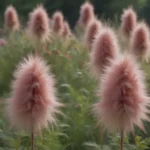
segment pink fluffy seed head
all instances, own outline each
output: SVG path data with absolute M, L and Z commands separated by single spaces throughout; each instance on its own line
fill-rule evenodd
M 118 42 L 116 36 L 114 32 L 111 28 L 105 27 L 107 28 L 102 28 L 100 34 L 99 32 L 97 36 L 93 43 L 91 55 L 90 54 L 91 62 L 92 72 L 93 72 L 97 75 L 98 75 L 104 72 L 106 67 L 109 67 L 107 66 L 111 65 L 111 61 L 117 58 L 119 53 Z
M 80 13 L 79 24 L 84 27 L 87 26 L 91 19 L 93 19 L 95 17 L 94 12 L 94 8 L 92 4 L 88 2 L 86 2 L 83 4 L 82 5 L 80 9 Z
M 132 32 L 136 25 L 137 21 L 137 17 L 136 12 L 131 8 L 133 7 L 130 7 L 126 9 L 125 8 L 121 17 L 121 22 L 122 20 L 121 25 L 121 30 L 124 35 L 128 37 L 129 36 L 130 36 Z
M 63 37 L 67 37 L 72 35 L 70 27 L 67 21 L 64 21 L 63 30 L 63 35 L 62 33 Z
M 29 17 L 28 28 L 28 32 L 31 37 L 35 40 L 37 40 L 43 42 L 44 42 L 49 39 L 50 34 L 49 23 L 49 19 L 48 15 L 46 11 L 43 7 L 44 6 L 40 5 L 36 7 L 33 11 L 33 12 L 30 13 Z
M 141 23 L 139 23 L 135 28 L 133 31 L 132 35 L 131 36 L 131 49 L 133 53 L 134 54 L 138 57 L 142 58 L 146 58 L 147 56 L 148 54 L 149 56 L 150 44 L 150 32 L 148 26 L 143 22 Z
M 8 105 L 8 111 L 10 119 L 12 125 L 16 126 L 21 129 L 26 129 L 31 130 L 32 125 L 35 131 L 39 131 L 43 128 L 47 127 L 49 121 L 51 123 L 56 121 L 55 116 L 55 115 L 58 111 L 58 107 L 60 106 L 60 102 L 57 102 L 55 94 L 56 92 L 54 87 L 55 83 L 55 81 L 53 77 L 49 71 L 49 66 L 47 66 L 45 62 L 42 58 L 35 56 L 36 57 L 30 56 L 28 58 L 23 60 L 18 67 L 18 68 L 14 75 L 14 80 L 12 86 L 12 98 L 9 100 Z
M 100 31 L 102 26 L 100 21 L 99 21 L 96 19 L 92 19 L 89 23 L 85 31 L 84 39 L 85 43 L 85 44 L 88 48 L 91 52 L 91 47 L 94 40 L 96 36 Z
M 62 12 L 58 11 L 57 11 L 53 14 L 52 18 L 53 22 L 52 27 L 53 32 L 59 35 L 62 35 L 63 31 L 63 22 L 64 18 Z
M 113 131 L 119 131 L 119 132 L 123 130 L 126 134 L 127 133 L 134 130 L 134 125 L 138 126 L 139 127 L 144 130 L 143 122 L 141 121 L 145 120 L 149 120 L 148 114 L 149 112 L 148 108 L 149 104 L 149 97 L 147 97 L 147 94 L 145 89 L 144 80 L 144 76 L 138 65 L 136 63 L 133 57 L 129 56 L 124 56 L 124 57 L 116 59 L 106 72 L 101 83 L 100 89 L 98 92 L 99 96 L 101 97 L 101 101 L 94 105 L 94 106 L 93 110 L 98 122 L 104 124 L 106 128 L 107 128 Z
M 5 21 L 4 26 L 6 30 L 9 30 L 14 31 L 19 29 L 20 25 L 18 17 L 18 15 L 15 8 L 11 5 L 7 7 L 5 11 L 4 17 Z

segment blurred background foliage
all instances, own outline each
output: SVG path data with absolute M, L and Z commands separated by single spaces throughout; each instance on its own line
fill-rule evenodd
M 31 12 L 34 7 L 38 4 L 43 4 L 47 10 L 49 14 L 50 17 L 54 11 L 57 10 L 61 10 L 63 13 L 66 19 L 68 20 L 72 27 L 73 27 L 77 20 L 79 15 L 79 11 L 80 5 L 86 0 L 6 0 L 2 1 L 2 0 L 0 2 L 0 15 L 3 19 L 3 15 L 5 8 L 6 10 L 7 5 L 12 4 L 16 7 L 20 15 L 22 20 L 26 20 L 28 16 L 28 13 Z M 150 23 L 149 13 L 150 11 L 150 0 L 88 0 L 92 2 L 95 8 L 95 12 L 97 13 L 100 18 L 104 18 L 106 20 L 112 19 L 116 21 L 116 18 L 118 22 L 120 19 L 120 15 L 122 11 L 123 8 L 125 8 L 130 5 L 134 7 L 134 8 L 137 12 L 139 16 L 143 17 L 147 20 L 146 21 Z M 2 26 L 2 21 L 1 24 Z

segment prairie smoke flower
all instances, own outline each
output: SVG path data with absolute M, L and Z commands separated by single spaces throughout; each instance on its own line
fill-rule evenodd
M 5 11 L 4 18 L 5 19 L 4 23 L 4 27 L 7 31 L 8 30 L 14 31 L 19 29 L 20 25 L 18 17 L 18 15 L 15 8 L 11 5 L 9 5 L 6 9 Z
M 63 34 L 62 32 L 63 37 L 66 37 L 71 35 L 72 34 L 71 31 L 70 27 L 67 21 L 64 21 L 63 26 Z
M 107 66 L 111 65 L 111 61 L 117 58 L 119 53 L 118 42 L 116 36 L 114 32 L 111 28 L 105 27 L 107 28 L 102 28 L 101 32 L 97 35 L 93 43 L 91 55 L 90 54 L 91 62 L 92 72 L 93 72 L 97 75 L 104 72 L 106 67 L 109 67 Z
M 17 70 L 14 75 L 14 80 L 12 86 L 12 97 L 9 101 L 9 105 L 8 110 L 10 119 L 12 124 L 22 129 L 26 129 L 31 130 L 33 125 L 34 131 L 39 131 L 43 128 L 47 126 L 48 122 L 53 123 L 51 122 L 55 122 L 55 115 L 58 111 L 58 107 L 60 106 L 60 103 L 56 100 L 54 84 L 55 84 L 55 81 L 53 77 L 49 71 L 49 67 L 47 66 L 45 62 L 42 58 L 35 56 L 36 57 L 30 56 L 29 57 L 20 63 Z
M 122 131 L 126 133 L 127 133 L 134 130 L 134 125 L 138 126 L 140 129 L 144 129 L 143 120 L 149 120 L 149 119 L 148 115 L 149 111 L 147 107 L 149 106 L 149 99 L 146 92 L 144 82 L 144 77 L 143 73 L 138 66 L 135 61 L 131 56 L 125 56 L 123 57 L 118 59 L 114 61 L 112 65 L 108 68 L 105 74 L 101 83 L 100 89 L 98 94 L 101 98 L 101 101 L 94 105 L 94 112 L 96 116 L 99 123 L 103 123 L 105 126 L 107 128 L 114 131 Z
M 43 7 L 44 6 L 39 5 L 41 6 L 36 6 L 38 7 L 34 9 L 33 12 L 30 13 L 29 18 L 28 26 L 27 30 L 29 35 L 34 39 L 32 40 L 38 40 L 42 42 L 44 42 L 49 39 L 50 34 L 49 21 L 48 15 L 46 11 Z
M 87 26 L 87 27 L 85 31 L 84 40 L 86 45 L 91 52 L 91 47 L 94 40 L 96 36 L 99 32 L 102 25 L 101 26 L 101 22 L 96 19 L 92 19 Z
M 131 36 L 131 49 L 133 53 L 134 54 L 138 57 L 142 58 L 146 58 L 147 55 L 149 55 L 150 45 L 150 32 L 148 26 L 143 22 L 141 23 L 139 23 L 135 28 L 133 31 L 132 35 Z
M 64 18 L 62 13 L 59 11 L 57 11 L 53 14 L 52 19 L 52 28 L 53 32 L 59 35 L 62 35 L 63 31 L 63 22 Z
M 91 19 L 93 19 L 95 17 L 94 12 L 94 8 L 92 4 L 88 2 L 85 2 L 85 3 L 81 5 L 80 10 L 80 17 L 78 23 L 82 26 L 84 27 L 87 26 Z
M 122 20 L 121 25 L 121 32 L 127 37 L 129 37 L 131 34 L 136 25 L 137 21 L 137 17 L 136 12 L 131 8 L 133 7 L 129 7 L 129 8 L 123 10 L 123 13 L 121 17 L 121 22 Z

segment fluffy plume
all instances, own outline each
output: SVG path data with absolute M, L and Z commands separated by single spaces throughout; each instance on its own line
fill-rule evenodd
M 58 107 L 60 104 L 56 101 L 54 84 L 55 84 L 54 78 L 53 77 L 50 73 L 49 71 L 49 67 L 46 65 L 45 61 L 38 57 L 29 56 L 29 57 L 20 63 L 17 70 L 14 75 L 14 80 L 12 86 L 12 97 L 9 101 L 9 108 L 8 108 L 10 119 L 12 124 L 22 129 L 26 129 L 31 130 L 32 125 L 33 126 L 35 131 L 39 131 L 43 128 L 47 126 L 48 122 L 52 123 L 53 122 L 55 121 L 55 113 L 58 112 Z
M 143 22 L 144 23 L 139 23 L 135 28 L 133 31 L 132 35 L 131 36 L 131 49 L 134 54 L 138 57 L 142 57 L 146 58 L 147 54 L 149 54 L 150 46 L 150 32 L 148 26 Z
M 70 36 L 72 34 L 71 31 L 70 27 L 67 21 L 64 21 L 63 29 L 63 33 L 62 33 L 64 37 Z
M 121 17 L 121 22 L 122 20 L 121 25 L 121 31 L 124 35 L 128 37 L 129 36 L 130 36 L 132 32 L 136 25 L 137 21 L 137 16 L 135 11 L 130 7 L 128 9 L 124 9 L 123 12 L 122 16 Z
M 108 68 L 104 77 L 102 81 L 101 86 L 99 92 L 99 96 L 101 97 L 101 101 L 94 105 L 94 112 L 97 118 L 99 123 L 103 123 L 108 129 L 115 131 L 123 131 L 126 133 L 134 130 L 134 124 L 142 129 L 144 129 L 144 127 L 142 122 L 143 120 L 147 120 L 149 119 L 147 114 L 149 113 L 148 109 L 149 103 L 146 91 L 145 89 L 143 72 L 141 71 L 139 67 L 131 56 L 125 56 L 123 57 L 118 59 L 114 61 L 112 66 Z
M 15 8 L 11 5 L 7 7 L 5 12 L 4 19 L 5 17 L 5 21 L 4 26 L 6 30 L 9 30 L 14 31 L 19 29 L 20 25 L 18 17 L 18 15 Z
M 78 22 L 81 26 L 85 27 L 83 26 L 87 26 L 91 19 L 93 19 L 95 17 L 94 13 L 94 9 L 92 4 L 88 2 L 86 2 L 83 4 L 82 5 L 80 9 L 80 17 Z
M 119 51 L 118 48 L 118 42 L 116 36 L 114 32 L 111 28 L 102 28 L 102 30 L 97 36 L 93 43 L 91 55 L 91 62 L 92 72 L 96 73 L 98 75 L 103 72 L 104 72 L 105 68 L 110 65 L 112 60 L 117 58 L 118 56 Z
M 52 19 L 53 22 L 52 23 L 52 28 L 53 32 L 59 35 L 62 35 L 63 31 L 63 22 L 64 18 L 62 13 L 60 11 L 57 11 L 53 14 Z
M 85 43 L 89 50 L 91 50 L 91 47 L 94 40 L 96 36 L 100 30 L 101 26 L 102 26 L 100 21 L 96 20 L 97 19 L 92 19 L 89 23 L 85 31 L 84 39 Z
M 44 42 L 49 39 L 50 32 L 49 25 L 49 20 L 48 15 L 46 11 L 43 7 L 44 6 L 39 5 L 41 6 L 36 6 L 38 7 L 34 9 L 33 12 L 31 12 L 29 16 L 28 29 L 28 34 L 35 40 L 41 40 L 39 41 Z

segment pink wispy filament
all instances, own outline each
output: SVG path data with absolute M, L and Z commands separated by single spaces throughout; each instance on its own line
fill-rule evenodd
M 134 125 L 138 126 L 139 128 L 143 130 L 144 129 L 143 120 L 149 120 L 148 114 L 149 112 L 148 108 L 149 104 L 149 99 L 146 92 L 144 82 L 144 76 L 142 71 L 140 70 L 133 57 L 129 56 L 125 56 L 122 58 L 120 58 L 116 60 L 115 61 L 108 69 L 105 74 L 101 83 L 100 89 L 98 93 L 101 98 L 101 101 L 94 105 L 94 112 L 96 116 L 99 123 L 104 123 L 105 127 L 113 131 L 123 131 L 127 133 L 134 130 Z
M 45 62 L 42 58 L 35 56 L 36 57 L 30 56 L 28 58 L 23 60 L 18 67 L 14 75 L 14 80 L 12 86 L 12 97 L 9 101 L 9 105 L 8 109 L 9 115 L 12 125 L 14 125 L 22 129 L 26 129 L 31 130 L 32 127 L 34 127 L 34 131 L 39 131 L 43 128 L 47 127 L 49 121 L 50 123 L 55 122 L 55 113 L 58 112 L 58 106 L 60 106 L 56 99 L 54 84 L 55 86 L 55 81 L 53 77 L 49 71 L 49 66 L 47 66 Z
M 6 30 L 9 30 L 14 31 L 19 29 L 20 25 L 20 24 L 19 20 L 18 15 L 15 8 L 11 5 L 9 5 L 6 9 L 4 17 L 5 21 L 4 26 Z
M 131 36 L 131 49 L 133 53 L 134 54 L 138 57 L 142 58 L 146 58 L 150 51 L 150 32 L 148 26 L 143 22 L 141 23 L 139 23 L 135 28 L 133 31 L 132 35 Z

